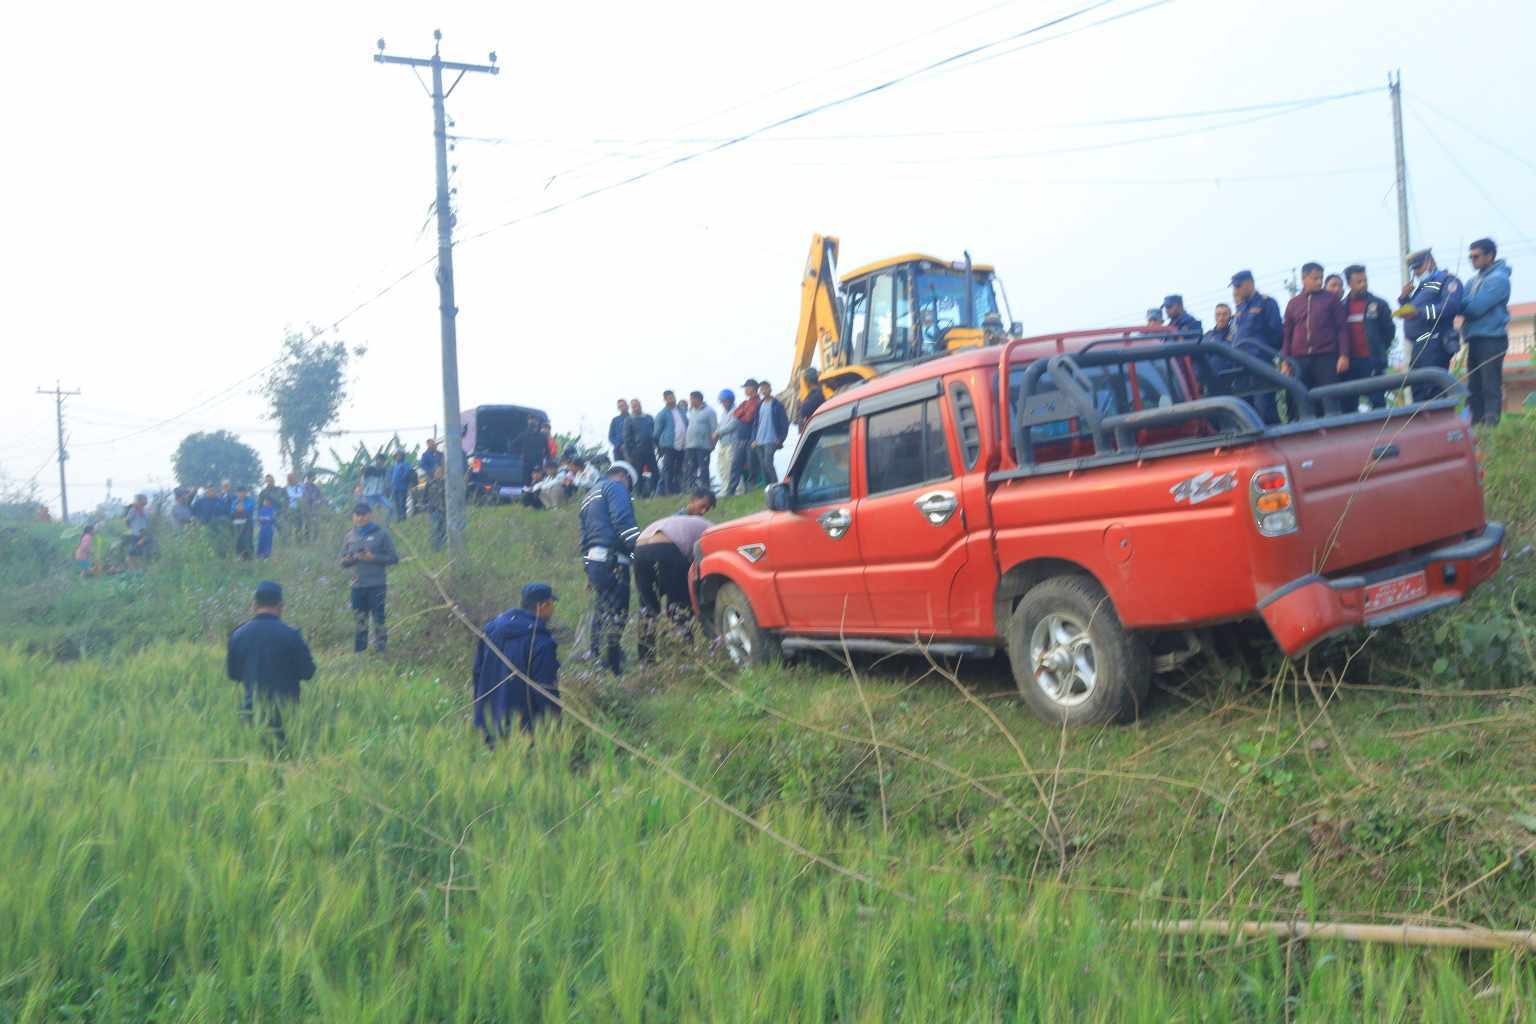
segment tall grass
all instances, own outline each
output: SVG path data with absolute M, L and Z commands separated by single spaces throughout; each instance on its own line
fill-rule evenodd
M 183 644 L 104 663 L 55 664 L 12 650 L 0 662 L 0 1021 L 42 1021 L 967 1020 L 1112 1021 L 1342 1019 L 1512 1020 L 1536 998 L 1536 979 L 1515 956 L 1482 956 L 1471 973 L 1451 954 L 1158 939 L 1123 927 L 1134 907 L 1041 887 L 1027 894 L 998 880 L 941 870 L 949 849 L 936 838 L 909 837 L 892 847 L 859 840 L 814 805 L 770 801 L 757 812 L 799 842 L 880 878 L 879 889 L 834 878 L 699 803 L 690 793 L 570 730 L 492 754 L 466 733 L 458 694 L 422 673 L 396 673 L 368 660 L 329 664 L 289 723 L 287 747 L 273 749 L 261 731 L 240 725 L 215 651 Z

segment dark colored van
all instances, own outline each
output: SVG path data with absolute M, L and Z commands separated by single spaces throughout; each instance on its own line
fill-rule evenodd
M 522 487 L 529 477 L 523 454 L 530 418 L 540 423 L 549 421 L 546 413 L 540 409 L 515 405 L 482 405 L 463 412 L 461 418 L 469 495 L 476 500 L 493 501 L 510 497 L 512 489 Z

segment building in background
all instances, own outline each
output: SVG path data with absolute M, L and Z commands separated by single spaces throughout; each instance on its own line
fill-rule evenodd
M 1505 361 L 1504 408 L 1506 412 L 1536 404 L 1536 339 L 1536 302 L 1510 303 L 1509 348 Z

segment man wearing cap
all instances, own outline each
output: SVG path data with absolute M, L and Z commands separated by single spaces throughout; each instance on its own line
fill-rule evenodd
M 730 388 L 721 389 L 717 397 L 720 407 L 715 435 L 717 455 L 717 469 L 721 486 L 729 494 L 729 486 L 733 482 L 737 440 L 740 435 L 741 426 L 734 414 L 735 394 Z
M 652 523 L 639 534 L 635 547 L 634 564 L 635 583 L 641 610 L 640 634 L 637 649 L 637 659 L 642 665 L 655 659 L 655 620 L 661 614 L 664 601 L 670 619 L 679 626 L 691 617 L 692 603 L 687 576 L 693 560 L 695 544 L 710 524 L 705 517 L 715 504 L 715 495 L 705 488 L 694 491 L 684 511 Z
M 629 493 L 637 481 L 636 470 L 629 464 L 623 461 L 613 464 L 604 480 L 589 491 L 580 508 L 582 560 L 589 585 L 594 594 L 594 607 L 592 615 L 590 656 L 618 676 L 623 672 L 623 658 L 620 640 L 628 612 L 630 593 L 630 563 L 639 531 Z
M 400 561 L 389 530 L 371 521 L 372 507 L 364 500 L 353 507 L 353 526 L 344 539 L 339 564 L 352 572 L 351 604 L 355 620 L 354 652 L 361 653 L 367 650 L 369 635 L 369 619 L 372 618 L 375 651 L 381 654 L 387 649 L 387 634 L 385 620 L 387 568 Z
M 257 704 L 261 705 L 265 723 L 280 743 L 285 738 L 279 704 L 299 702 L 301 681 L 313 679 L 316 665 L 300 632 L 282 621 L 283 593 L 280 584 L 263 580 L 256 586 L 251 619 L 231 632 L 227 645 L 226 670 L 229 678 L 244 685 L 240 716 L 247 721 L 253 720 Z
M 1403 288 L 1399 297 L 1400 306 L 1393 315 L 1404 320 L 1405 335 L 1410 344 L 1410 368 L 1436 367 L 1447 370 L 1460 345 L 1454 322 L 1461 308 L 1462 294 L 1461 282 L 1453 275 L 1438 268 L 1429 247 L 1410 254 L 1406 262 L 1413 277 Z M 1440 388 L 1421 384 L 1412 388 L 1413 401 L 1425 401 L 1438 397 Z
M 738 482 L 744 495 L 756 484 L 756 467 L 752 464 L 751 453 L 752 434 L 759 404 L 758 381 L 749 377 L 744 382 L 742 400 L 732 411 L 732 416 L 738 421 L 733 458 L 732 476 L 726 479 L 724 493 L 728 496 L 735 492 Z
M 520 731 L 531 734 L 536 720 L 546 714 L 559 716 L 557 643 L 548 625 L 554 614 L 557 598 L 549 583 L 531 583 L 523 586 L 519 607 L 510 609 L 485 624 L 482 638 L 477 642 L 473 668 L 474 726 L 482 732 L 489 747 L 510 733 L 512 714 L 518 715 Z
M 1177 341 L 1198 341 L 1204 332 L 1202 323 L 1185 309 L 1182 296 L 1178 294 L 1169 294 L 1163 301 L 1163 307 L 1167 315 L 1168 326 L 1180 335 Z
M 1231 343 L 1234 347 L 1266 362 L 1272 362 L 1279 354 L 1284 338 L 1283 318 L 1277 300 L 1258 291 L 1251 270 L 1239 270 L 1230 279 L 1234 299 Z M 1277 403 L 1273 392 L 1265 391 L 1250 399 L 1266 424 L 1279 423 Z
M 1161 328 L 1165 326 L 1162 308 L 1149 308 L 1146 314 L 1146 326 L 1150 328 Z

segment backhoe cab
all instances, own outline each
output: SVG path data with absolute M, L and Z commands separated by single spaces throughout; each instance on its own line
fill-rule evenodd
M 839 243 L 836 237 L 814 235 L 802 282 L 802 297 L 790 391 L 798 401 L 810 393 L 801 373 L 819 358 L 821 387 L 828 396 L 841 389 L 910 364 L 962 348 L 996 344 L 1021 333 L 1019 325 L 1010 321 L 1006 298 L 992 267 L 964 261 L 951 262 L 920 254 L 902 255 L 863 266 L 835 280 Z

